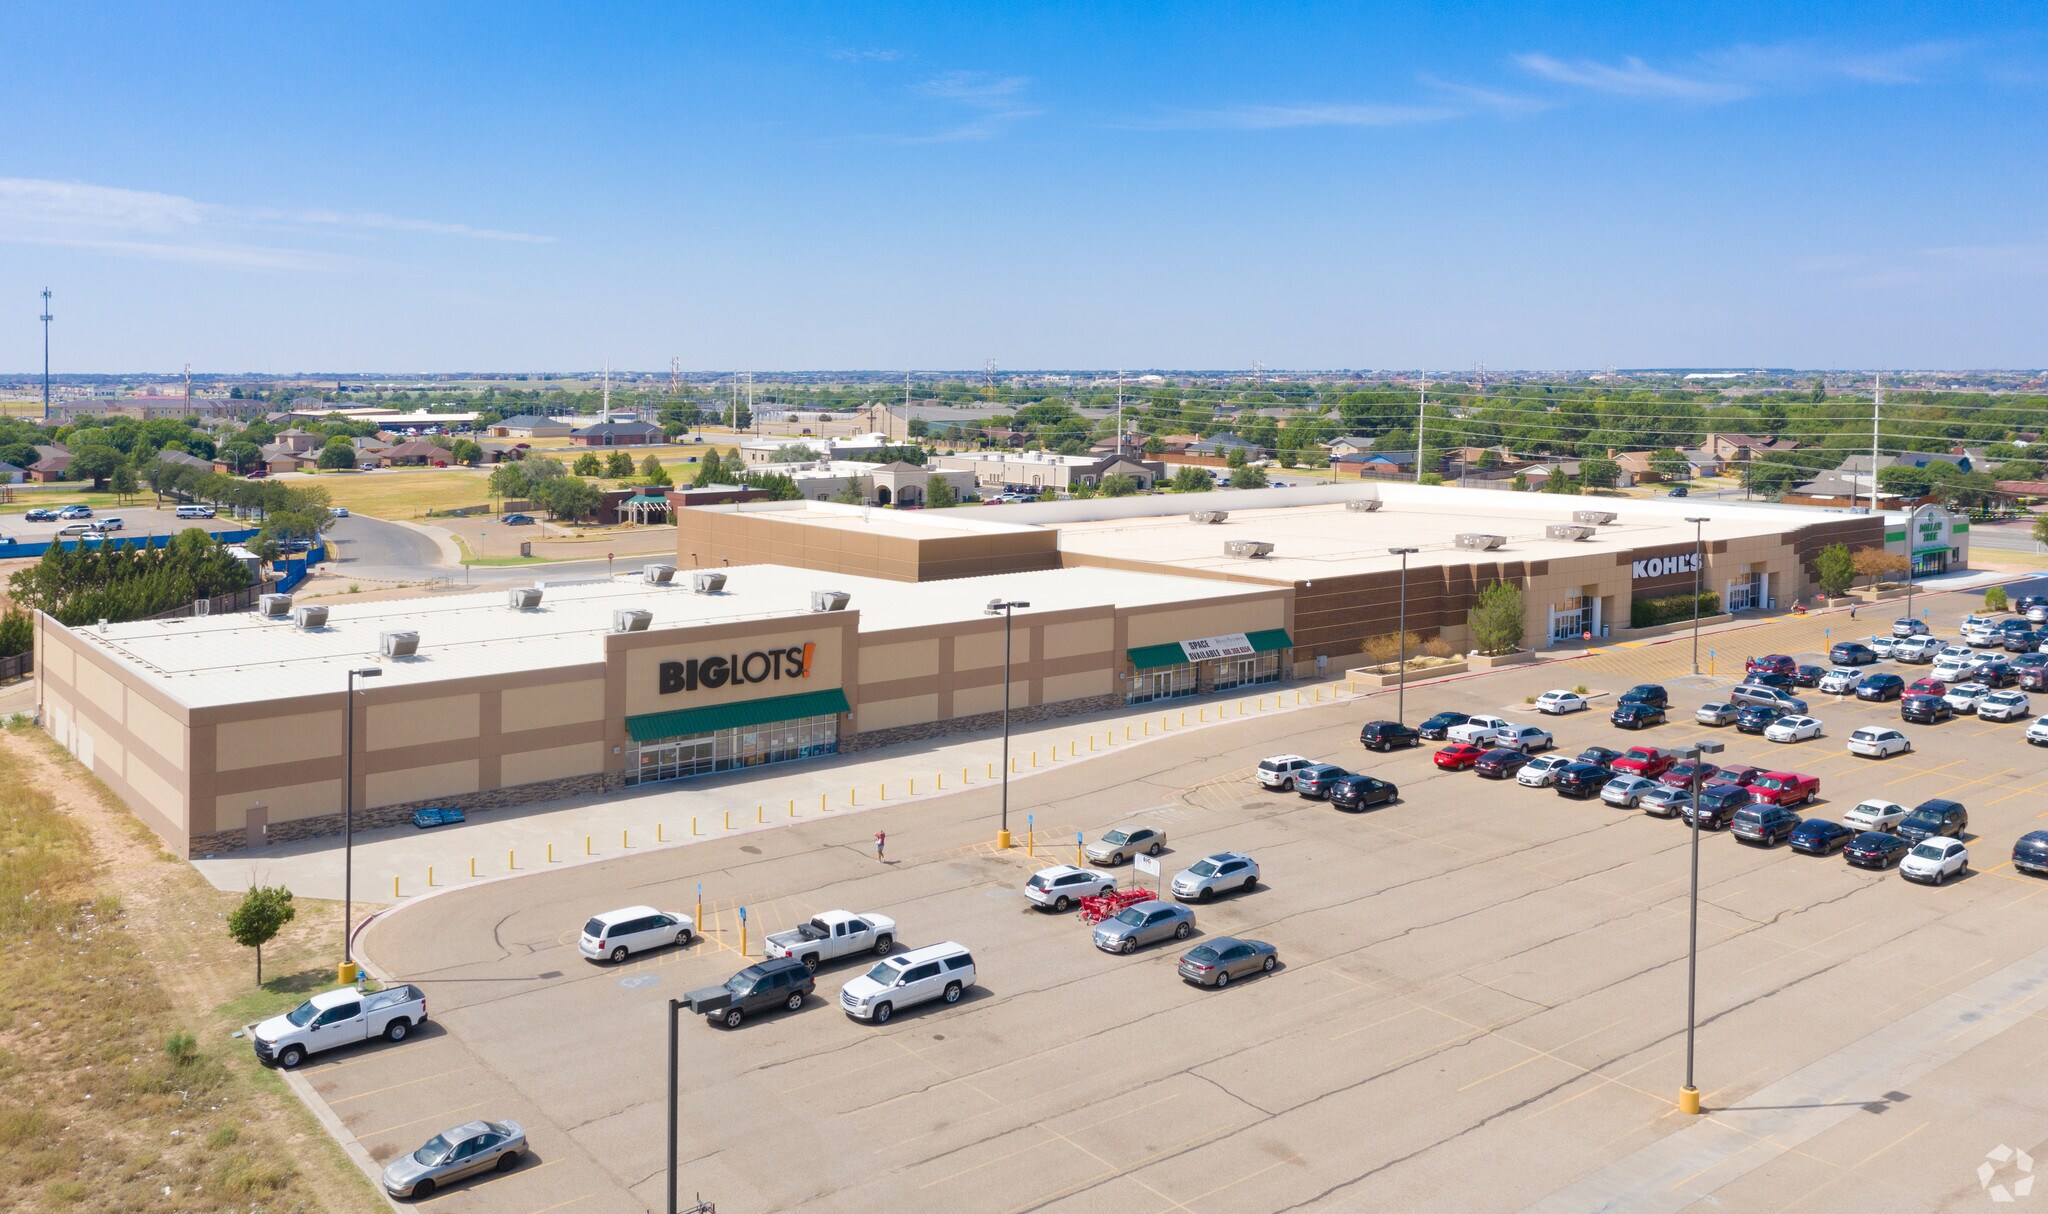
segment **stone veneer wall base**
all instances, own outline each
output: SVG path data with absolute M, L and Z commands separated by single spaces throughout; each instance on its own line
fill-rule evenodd
M 838 750 L 843 754 L 960 733 L 1000 728 L 1004 714 L 998 711 L 873 731 L 842 737 Z M 1110 711 L 1123 707 L 1123 696 L 1113 694 L 1063 701 L 1045 705 L 1012 707 L 1009 714 L 1012 728 L 1067 716 Z
M 575 796 L 618 791 L 626 785 L 624 771 L 595 773 L 359 810 L 354 817 L 358 831 L 408 824 L 415 809 L 431 807 L 453 807 L 469 813 Z M 342 833 L 343 815 L 329 814 L 269 823 L 267 843 L 287 842 Z M 247 849 L 250 844 L 243 829 L 194 836 L 190 841 L 188 859 Z

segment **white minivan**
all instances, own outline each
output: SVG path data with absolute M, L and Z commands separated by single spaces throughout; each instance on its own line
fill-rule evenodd
M 674 912 L 662 912 L 647 906 L 636 906 L 594 915 L 585 924 L 578 943 L 579 952 L 587 958 L 597 960 L 607 958 L 615 962 L 622 961 L 630 954 L 672 943 L 685 946 L 693 938 L 694 922 L 690 916 Z
M 208 505 L 196 505 L 188 504 L 177 506 L 175 513 L 176 517 L 182 519 L 196 519 L 211 518 L 217 516 L 215 507 Z
M 955 1004 L 977 977 L 973 958 L 964 946 L 950 941 L 910 951 L 879 962 L 865 974 L 848 982 L 842 989 L 841 1006 L 848 1016 L 885 1024 L 897 1010 L 937 998 Z

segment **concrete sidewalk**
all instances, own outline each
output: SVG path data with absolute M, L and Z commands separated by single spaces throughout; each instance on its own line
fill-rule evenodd
M 987 731 L 819 759 L 627 789 L 619 793 L 477 812 L 464 825 L 423 830 L 405 826 L 357 832 L 353 850 L 355 900 L 379 905 L 491 879 L 659 850 L 998 785 L 1000 733 Z M 1250 688 L 1241 699 L 1210 698 L 1060 720 L 1011 732 L 1011 825 L 1016 847 L 1023 847 L 1031 811 L 1029 777 L 1189 731 L 1384 694 L 1327 682 Z M 216 888 L 238 892 L 255 883 L 284 885 L 303 898 L 340 899 L 344 867 L 339 837 L 331 836 L 199 859 L 193 864 Z

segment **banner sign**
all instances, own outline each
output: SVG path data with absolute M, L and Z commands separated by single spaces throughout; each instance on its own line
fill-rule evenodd
M 1251 656 L 1255 651 L 1244 632 L 1213 637 L 1181 641 L 1181 648 L 1191 663 L 1214 659 Z

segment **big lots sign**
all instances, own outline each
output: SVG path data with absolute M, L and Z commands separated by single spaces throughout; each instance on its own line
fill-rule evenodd
M 659 693 L 668 694 L 771 681 L 808 679 L 816 647 L 813 642 L 785 647 L 678 661 L 664 661 L 658 666 Z
M 1697 572 L 1700 568 L 1700 554 L 1696 551 L 1676 555 L 1638 559 L 1632 563 L 1632 579 L 1652 579 L 1675 574 Z

